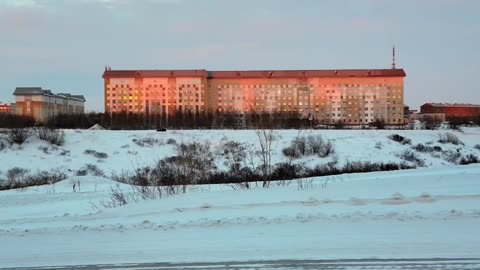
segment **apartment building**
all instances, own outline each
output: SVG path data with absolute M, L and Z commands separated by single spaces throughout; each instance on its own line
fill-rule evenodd
M 63 114 L 79 114 L 84 113 L 84 107 L 85 99 L 83 95 L 74 95 L 67 93 L 54 93 L 50 90 L 45 90 L 40 87 L 17 87 L 14 92 L 15 99 L 16 115 L 22 115 L 31 116 L 38 122 L 43 122 L 49 119 L 48 118 Z
M 299 117 L 313 116 L 317 123 L 332 124 L 341 122 L 347 125 L 364 125 L 380 119 L 389 125 L 404 125 L 404 79 L 406 75 L 403 69 L 319 70 L 273 70 L 239 71 L 175 70 L 111 70 L 108 66 L 103 74 L 104 81 L 105 109 L 107 113 L 123 112 L 128 113 L 141 113 L 147 115 L 158 113 L 163 114 L 173 114 L 178 111 L 195 113 L 208 112 L 243 115 L 253 112 L 264 113 L 282 113 L 295 114 Z

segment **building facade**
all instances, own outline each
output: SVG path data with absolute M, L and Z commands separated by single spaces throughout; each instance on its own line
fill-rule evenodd
M 62 114 L 79 114 L 84 113 L 84 107 L 85 99 L 83 95 L 73 95 L 66 93 L 53 94 L 51 90 L 45 90 L 40 87 L 17 87 L 14 92 L 15 100 L 16 114 L 19 115 L 31 116 L 38 122 L 44 122 L 50 118 Z
M 4 104 L 0 103 L 0 114 L 8 114 L 12 113 L 12 105 L 10 104 Z
M 312 116 L 317 123 L 330 124 L 341 122 L 346 125 L 364 125 L 380 119 L 389 125 L 404 125 L 404 79 L 406 75 L 403 69 L 339 70 L 289 70 L 233 71 L 181 70 L 113 70 L 106 68 L 103 74 L 104 83 L 105 109 L 106 113 L 141 113 L 146 115 L 157 114 L 173 114 L 178 111 L 195 113 L 212 112 L 220 114 L 230 114 L 243 115 L 254 112 L 263 113 L 280 113 L 293 114 L 302 117 Z
M 446 120 L 461 119 L 468 120 L 472 120 L 476 118 L 476 117 L 480 117 L 480 105 L 472 104 L 460 104 L 438 103 L 426 103 L 421 106 L 421 114 L 436 114 L 440 113 L 445 115 Z

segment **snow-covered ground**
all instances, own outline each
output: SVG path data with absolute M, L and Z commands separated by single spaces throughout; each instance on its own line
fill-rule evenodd
M 66 145 L 55 149 L 34 137 L 20 147 L 8 147 L 0 152 L 0 169 L 5 173 L 11 167 L 28 168 L 33 171 L 60 168 L 69 172 L 70 178 L 56 184 L 0 192 L 0 267 L 40 266 L 115 263 L 156 262 L 222 261 L 280 259 L 428 258 L 480 258 L 480 239 L 477 234 L 480 223 L 480 164 L 458 166 L 427 154 L 420 154 L 429 168 L 399 171 L 320 177 L 303 180 L 301 189 L 295 180 L 286 186 L 273 186 L 267 189 L 235 190 L 227 185 L 191 186 L 187 193 L 158 200 L 142 201 L 115 208 L 104 208 L 101 204 L 110 198 L 110 188 L 118 184 L 104 177 L 74 176 L 74 171 L 89 163 L 94 163 L 107 173 L 124 169 L 132 170 L 142 165 L 150 165 L 159 159 L 173 154 L 176 146 L 165 143 L 171 137 L 178 142 L 209 141 L 214 149 L 227 139 L 253 144 L 257 144 L 254 131 L 171 131 L 164 133 L 145 131 L 66 131 Z M 400 161 L 397 154 L 411 147 L 387 139 L 388 135 L 396 133 L 411 139 L 414 144 L 431 142 L 446 149 L 479 155 L 480 151 L 473 147 L 480 142 L 480 129 L 466 129 L 464 133 L 455 133 L 466 145 L 458 146 L 437 143 L 439 131 L 311 131 L 333 140 L 340 164 L 349 161 Z M 298 135 L 296 130 L 277 131 L 278 145 L 274 163 L 285 160 L 280 151 Z M 151 137 L 163 142 L 150 146 L 139 146 L 131 140 Z M 298 161 L 313 165 L 328 161 L 332 158 L 307 157 Z M 88 149 L 106 153 L 108 158 L 98 159 L 83 153 Z M 72 182 L 80 180 L 80 192 L 73 192 Z M 130 192 L 131 186 L 119 184 L 120 189 Z M 48 147 L 47 152 L 38 147 Z
M 169 139 L 174 139 L 176 143 L 209 142 L 214 151 L 220 149 L 223 143 L 229 140 L 245 143 L 250 146 L 252 150 L 258 149 L 258 139 L 254 130 L 193 130 L 160 132 L 150 131 L 120 131 L 98 130 L 66 130 L 65 145 L 60 147 L 54 147 L 32 135 L 22 146 L 14 145 L 0 151 L 0 180 L 5 174 L 8 169 L 15 167 L 46 170 L 60 168 L 73 174 L 87 164 L 96 164 L 107 176 L 114 172 L 119 173 L 123 170 L 132 171 L 139 167 L 150 166 L 160 159 L 173 155 L 175 151 L 175 144 L 167 144 Z M 480 156 L 480 150 L 474 149 L 475 145 L 480 143 L 480 128 L 465 128 L 463 133 L 453 132 L 465 145 L 442 144 L 437 142 L 440 134 L 447 132 L 442 130 L 431 131 L 423 130 L 307 130 L 302 132 L 300 136 L 319 135 L 331 140 L 334 145 L 336 159 L 342 164 L 348 161 L 397 162 L 403 161 L 397 156 L 407 149 L 412 145 L 404 145 L 386 138 L 392 134 L 399 134 L 412 140 L 413 145 L 419 143 L 439 146 L 444 150 L 460 151 L 464 156 L 471 153 Z M 282 149 L 289 145 L 298 135 L 298 130 L 280 130 L 275 132 L 277 139 L 274 144 L 275 152 L 273 158 L 273 164 L 288 160 L 282 153 Z M 453 165 L 444 159 L 432 157 L 430 153 L 417 153 L 424 160 L 427 167 L 440 167 Z M 310 156 L 295 161 L 311 166 L 332 161 L 332 156 L 325 158 Z M 132 140 L 142 140 L 146 138 L 157 141 L 151 145 L 140 146 Z M 91 150 L 108 154 L 108 158 L 97 158 L 92 154 L 86 154 L 84 150 Z M 219 158 L 217 164 L 221 169 L 223 163 Z M 0 141 L 5 139 L 5 135 L 0 133 Z
M 81 192 L 73 192 L 69 180 L 46 186 L 0 192 L 0 267 L 110 263 L 155 262 L 162 261 L 174 262 L 281 259 L 389 258 L 480 257 L 480 241 L 477 236 L 480 223 L 480 165 L 468 165 L 437 169 L 422 169 L 394 172 L 383 172 L 314 178 L 308 189 L 300 190 L 295 181 L 287 186 L 236 191 L 225 185 L 195 187 L 184 194 L 159 200 L 143 201 L 117 208 L 96 208 L 102 200 L 108 199 L 110 186 L 116 184 L 105 179 L 85 176 L 81 178 Z M 120 186 L 128 190 L 128 186 Z

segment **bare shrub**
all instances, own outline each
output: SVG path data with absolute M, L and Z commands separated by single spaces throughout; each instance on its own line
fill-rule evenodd
M 402 136 L 398 134 L 393 134 L 388 136 L 388 138 L 391 140 L 401 143 L 402 145 L 411 144 L 411 140 L 409 138 Z
M 299 158 L 303 156 L 313 155 L 317 155 L 320 157 L 326 157 L 335 152 L 334 151 L 333 144 L 328 140 L 324 140 L 322 136 L 318 135 L 319 136 L 298 137 L 292 141 L 290 146 L 282 149 L 282 153 L 286 156 L 292 158 Z
M 309 178 L 301 178 L 296 180 L 297 185 L 297 189 L 301 191 L 304 190 L 312 189 L 313 185 L 313 179 Z
M 96 158 L 100 159 L 104 159 L 108 158 L 108 154 L 103 152 L 98 152 L 94 150 L 88 149 L 83 152 L 83 153 L 87 155 L 91 155 L 95 157 Z
M 449 150 L 451 151 L 445 151 L 443 154 L 443 158 L 447 161 L 451 163 L 457 164 L 459 159 L 462 157 L 461 153 L 457 151 L 453 151 Z
M 126 149 L 124 148 L 128 148 L 131 146 L 128 144 L 124 144 L 126 145 L 123 145 L 119 148 Z
M 104 173 L 97 165 L 89 163 L 90 164 L 85 164 L 81 169 L 76 172 L 76 175 L 79 176 L 93 175 L 94 176 L 102 176 L 106 175 Z
M 480 150 L 480 144 L 476 144 L 474 147 L 475 149 Z
M 35 173 L 28 176 L 26 181 L 26 185 L 29 186 L 35 186 L 40 185 L 53 184 L 63 180 L 67 179 L 67 175 L 60 169 L 53 169 L 55 170 L 45 171 L 38 171 Z
M 333 144 L 329 141 L 331 140 L 324 140 L 321 135 L 317 135 L 319 136 L 308 136 L 307 139 L 307 144 L 308 148 L 307 150 L 314 154 L 318 155 L 320 157 L 326 157 L 335 152 L 334 151 Z
M 86 150 L 82 153 L 89 155 L 93 155 L 97 152 L 94 150 L 88 149 Z
M 447 133 L 439 134 L 439 138 L 438 142 L 443 143 L 448 143 L 456 145 L 463 145 L 463 142 L 454 134 L 450 132 L 445 132 Z
M 465 157 L 462 157 L 459 162 L 460 165 L 465 165 L 475 163 L 479 163 L 479 158 L 473 154 L 470 154 Z
M 0 151 L 1 151 L 6 148 L 6 145 L 3 140 L 0 140 Z
M 423 160 L 419 158 L 417 154 L 407 149 L 407 150 L 404 151 L 398 156 L 402 159 L 406 161 L 412 162 L 416 164 L 421 167 L 425 166 L 424 162 Z
M 6 174 L 7 180 L 6 186 L 8 187 L 7 189 L 17 188 L 21 186 L 21 181 L 22 183 L 25 177 L 29 172 L 29 170 L 24 168 L 16 167 L 13 168 L 9 169 Z
M 166 143 L 167 144 L 172 145 L 176 145 L 177 143 L 175 139 L 171 138 L 169 138 Z
M 64 149 L 58 154 L 62 156 L 66 156 L 70 155 L 70 150 L 66 150 Z
M 30 170 L 16 167 L 7 171 L 7 177 L 6 181 L 0 181 L 0 190 L 15 189 L 20 188 L 24 188 L 32 186 L 51 184 L 64 180 L 67 178 L 66 174 L 59 169 L 52 170 L 46 171 L 38 171 L 32 174 L 28 171 Z
M 221 146 L 221 150 L 219 151 L 219 155 L 224 158 L 224 165 L 229 167 L 230 171 L 239 171 L 241 168 L 246 166 L 246 161 L 248 153 L 247 152 L 247 148 L 248 148 L 247 144 L 234 141 L 227 141 Z
M 138 199 L 135 193 L 128 193 L 123 190 L 118 183 L 114 186 L 110 186 L 110 196 L 109 200 L 101 202 L 102 206 L 106 208 L 111 208 L 120 207 L 132 202 L 136 202 L 139 200 Z
M 64 144 L 65 140 L 65 135 L 64 131 L 55 129 L 53 129 L 46 127 L 39 127 L 35 129 L 40 139 L 48 142 L 53 145 L 61 146 Z
M 38 149 L 39 150 L 46 154 L 50 154 L 49 149 L 49 147 L 43 146 L 39 146 Z
M 11 145 L 15 143 L 16 144 L 20 145 L 24 143 L 30 135 L 30 131 L 29 128 L 11 128 L 7 130 L 7 140 L 10 144 Z
M 381 143 L 383 142 L 376 142 L 375 147 L 377 149 L 382 149 L 383 144 Z
M 147 138 L 136 139 L 136 138 L 132 140 L 133 142 L 139 146 L 144 147 L 146 146 L 149 147 L 153 146 L 157 144 L 161 144 L 162 142 L 154 138 L 146 137 Z
M 215 167 L 213 154 L 208 143 L 203 144 L 196 142 L 189 144 L 182 144 L 177 146 L 177 155 L 160 160 L 153 168 L 145 167 L 136 169 L 134 173 L 124 173 L 112 176 L 112 180 L 130 184 L 134 187 L 135 193 L 140 195 L 144 199 L 152 199 L 177 194 L 182 192 L 185 193 L 187 185 L 207 182 L 213 173 Z
M 442 148 L 439 146 L 433 146 L 433 147 L 428 145 L 424 145 L 420 143 L 416 145 L 411 148 L 417 151 L 417 152 L 428 153 L 438 152 L 442 152 Z
M 108 154 L 107 154 L 103 152 L 95 152 L 94 156 L 95 158 L 104 159 L 108 158 Z

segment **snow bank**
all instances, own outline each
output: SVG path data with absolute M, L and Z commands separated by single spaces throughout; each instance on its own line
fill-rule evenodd
M 109 188 L 117 184 L 100 177 L 77 177 L 53 185 L 0 192 L 0 267 L 105 263 L 215 261 L 269 259 L 324 259 L 377 257 L 381 258 L 480 257 L 480 243 L 474 236 L 480 223 L 480 165 L 469 165 L 437 169 L 423 169 L 394 172 L 384 172 L 313 178 L 310 187 L 301 191 L 294 180 L 287 186 L 276 186 L 269 189 L 255 188 L 251 190 L 235 191 L 226 185 L 193 187 L 185 194 L 152 201 L 144 201 L 112 209 L 101 208 L 101 202 L 109 198 Z M 72 192 L 72 181 L 81 181 L 81 192 Z M 129 191 L 129 185 L 120 185 L 121 190 Z

